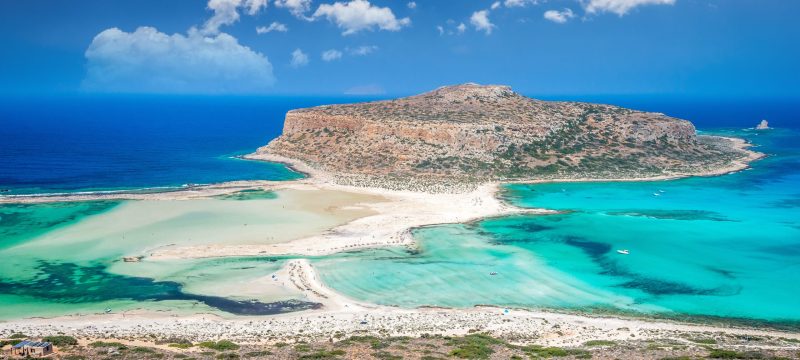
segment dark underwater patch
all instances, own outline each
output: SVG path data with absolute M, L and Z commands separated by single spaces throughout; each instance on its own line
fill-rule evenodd
M 565 244 L 581 249 L 585 253 L 603 270 L 599 274 L 626 279 L 618 287 L 640 290 L 650 295 L 656 296 L 673 295 L 733 295 L 741 289 L 714 288 L 710 289 L 702 288 L 698 288 L 687 284 L 671 281 L 642 276 L 639 274 L 632 272 L 621 266 L 614 260 L 608 258 L 606 255 L 612 250 L 611 245 L 604 243 L 592 241 L 582 237 L 572 236 L 563 239 Z
M 5 279 L 0 280 L 0 293 L 40 298 L 59 303 L 90 303 L 114 300 L 155 301 L 175 300 L 196 301 L 229 313 L 240 315 L 268 315 L 321 307 L 318 303 L 299 301 L 286 301 L 267 303 L 250 300 L 234 300 L 221 297 L 184 293 L 179 283 L 168 281 L 155 281 L 149 278 L 124 276 L 108 273 L 104 265 L 81 266 L 71 263 L 56 263 L 41 261 L 36 267 L 37 275 L 33 280 L 16 282 Z
M 796 198 L 784 199 L 777 201 L 772 202 L 768 204 L 769 207 L 778 208 L 790 209 L 791 208 L 800 208 L 800 197 L 794 197 Z
M 636 209 L 633 210 L 609 212 L 606 214 L 621 216 L 635 216 L 646 217 L 655 219 L 678 220 L 698 220 L 721 221 L 734 221 L 717 212 L 701 210 L 669 210 L 647 209 Z

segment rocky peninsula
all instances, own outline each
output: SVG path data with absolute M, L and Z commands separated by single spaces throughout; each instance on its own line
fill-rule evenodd
M 520 95 L 507 86 L 463 84 L 443 87 L 423 94 L 392 100 L 340 105 L 330 105 L 289 111 L 286 116 L 283 134 L 255 152 L 254 158 L 282 157 L 301 161 L 313 168 L 334 175 L 335 181 L 345 184 L 379 184 L 383 187 L 406 187 L 410 184 L 451 182 L 534 181 L 550 179 L 634 179 L 716 174 L 739 169 L 759 155 L 744 149 L 744 144 L 733 139 L 711 136 L 699 136 L 691 122 L 656 113 L 638 111 L 610 105 L 538 100 Z

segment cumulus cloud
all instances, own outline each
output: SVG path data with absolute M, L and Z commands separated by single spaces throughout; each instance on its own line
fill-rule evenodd
M 372 45 L 363 45 L 365 46 L 360 46 L 356 48 L 352 49 L 349 50 L 350 54 L 358 56 L 363 56 L 368 55 L 378 50 L 378 46 Z
M 530 4 L 534 5 L 538 3 L 538 1 L 534 0 L 505 0 L 504 3 L 503 3 L 505 7 L 513 8 L 514 7 L 524 7 Z
M 439 25 L 437 26 L 436 27 L 436 28 L 439 33 L 439 35 L 443 35 L 445 31 L 444 30 L 443 26 Z
M 499 1 L 495 1 L 495 2 L 491 4 L 490 8 L 491 10 L 495 10 L 501 6 L 501 2 Z
M 611 12 L 621 16 L 626 14 L 634 8 L 643 5 L 673 5 L 677 0 L 589 0 L 584 6 L 587 13 Z
M 307 55 L 302 50 L 298 48 L 299 49 L 295 49 L 292 53 L 292 58 L 290 64 L 292 67 L 297 68 L 307 65 L 309 63 L 309 59 Z
M 311 4 L 311 0 L 275 0 L 274 5 L 279 8 L 284 8 L 290 11 L 294 16 L 302 18 L 304 17 L 304 13 L 310 10 Z
M 352 0 L 346 3 L 340 2 L 336 2 L 333 4 L 324 4 L 320 5 L 311 18 L 316 19 L 323 17 L 336 24 L 340 28 L 344 30 L 342 35 L 351 35 L 363 30 L 372 30 L 377 27 L 380 30 L 397 31 L 411 23 L 410 19 L 406 17 L 401 19 L 396 18 L 391 9 L 387 7 L 372 6 L 369 1 L 363 0 Z
M 487 35 L 491 34 L 492 30 L 496 27 L 490 20 L 488 17 L 489 10 L 481 10 L 473 13 L 470 18 L 470 23 L 474 26 L 477 31 L 484 31 Z
M 244 5 L 247 7 L 247 11 L 249 15 L 256 15 L 262 8 L 266 8 L 268 4 L 268 0 L 246 0 Z
M 456 29 L 459 34 L 463 34 L 466 30 L 466 26 L 462 21 L 456 28 Z
M 266 26 L 257 27 L 255 31 L 259 34 L 263 34 L 268 33 L 275 31 L 280 32 L 286 32 L 288 31 L 288 27 L 284 24 L 277 22 L 272 22 L 269 26 L 265 27 Z
M 275 82 L 272 65 L 266 56 L 238 43 L 237 39 L 225 33 L 209 36 L 192 29 L 187 35 L 179 34 L 167 35 L 152 27 L 141 27 L 132 32 L 126 32 L 116 28 L 107 29 L 96 36 L 85 53 L 87 60 L 87 74 L 81 86 L 86 90 L 95 91 L 146 93 L 250 93 L 267 91 Z
M 342 52 L 335 49 L 331 49 L 323 52 L 322 51 L 321 57 L 323 61 L 329 62 L 335 60 L 341 59 L 342 55 L 343 55 Z
M 407 3 L 407 7 L 410 9 L 415 9 L 417 6 L 416 2 L 412 1 L 411 1 Z
M 572 10 L 566 7 L 563 11 L 551 10 L 546 11 L 543 16 L 545 19 L 561 24 L 566 23 L 567 21 L 575 16 Z
M 236 22 L 240 19 L 239 8 L 243 7 L 249 15 L 254 15 L 267 6 L 267 0 L 208 0 L 207 7 L 214 12 L 213 16 L 207 20 L 203 27 L 204 33 L 213 35 L 219 33 L 220 26 L 230 25 Z

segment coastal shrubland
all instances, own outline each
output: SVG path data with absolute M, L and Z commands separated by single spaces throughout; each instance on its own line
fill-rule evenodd
M 151 337 L 152 345 L 143 344 L 141 338 L 134 343 L 123 340 L 116 341 L 88 340 L 80 343 L 87 345 L 74 345 L 59 349 L 56 358 L 78 360 L 106 360 L 110 358 L 124 360 L 171 359 L 194 360 L 281 359 L 299 360 L 328 359 L 366 359 L 389 360 L 411 359 L 430 360 L 461 359 L 617 359 L 625 360 L 640 359 L 667 360 L 710 359 L 800 359 L 800 345 L 792 340 L 767 337 L 754 337 L 745 346 L 741 346 L 741 335 L 717 336 L 713 345 L 688 340 L 704 338 L 685 334 L 654 340 L 591 339 L 575 346 L 565 346 L 531 342 L 518 343 L 519 339 L 503 337 L 477 331 L 459 336 L 428 335 L 416 337 L 383 335 L 372 333 L 366 333 L 336 340 L 331 337 L 324 339 L 305 341 L 294 340 L 268 343 L 246 344 L 235 344 L 226 340 L 200 342 L 196 347 L 171 347 L 167 341 L 177 340 L 173 338 L 161 339 Z M 213 351 L 202 351 L 198 349 L 210 349 Z

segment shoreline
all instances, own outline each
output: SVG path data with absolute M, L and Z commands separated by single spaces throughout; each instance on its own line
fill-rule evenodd
M 800 340 L 800 332 L 767 328 L 697 323 L 653 317 L 643 313 L 641 318 L 617 314 L 596 314 L 554 310 L 514 309 L 506 316 L 500 306 L 478 306 L 467 308 L 418 307 L 411 309 L 364 303 L 346 297 L 323 284 L 307 259 L 290 259 L 281 271 L 289 274 L 290 282 L 310 300 L 323 304 L 322 309 L 267 316 L 222 316 L 214 314 L 181 315 L 143 310 L 133 310 L 120 314 L 73 315 L 50 318 L 34 318 L 0 321 L 0 332 L 21 331 L 33 336 L 62 332 L 92 339 L 121 338 L 137 340 L 148 339 L 148 335 L 192 337 L 200 340 L 229 338 L 245 342 L 269 338 L 273 341 L 304 338 L 311 340 L 327 339 L 335 332 L 405 336 L 419 336 L 423 334 L 464 335 L 478 328 L 499 336 L 509 336 L 548 345 L 572 345 L 595 339 L 617 340 L 626 338 L 653 339 L 685 332 L 708 332 L 793 338 Z M 147 259 L 161 260 L 284 255 L 320 255 L 386 246 L 412 246 L 416 244 L 410 232 L 420 227 L 451 223 L 466 223 L 492 217 L 520 214 L 552 214 L 553 210 L 519 208 L 505 201 L 497 192 L 504 183 L 660 181 L 696 176 L 717 176 L 741 171 L 765 155 L 748 149 L 751 145 L 742 139 L 731 138 L 734 145 L 748 154 L 728 166 L 697 174 L 675 174 L 632 179 L 557 179 L 490 182 L 477 185 L 472 191 L 455 193 L 431 193 L 336 184 L 332 175 L 296 160 L 268 154 L 248 154 L 245 159 L 278 162 L 307 177 L 302 179 L 286 181 L 236 181 L 156 193 L 119 193 L 0 197 L 0 203 L 40 203 L 65 201 L 118 200 L 188 200 L 228 194 L 251 189 L 277 190 L 288 189 L 338 191 L 381 196 L 388 201 L 365 205 L 378 214 L 364 216 L 316 235 L 278 244 L 262 245 L 224 245 L 188 246 L 156 249 Z

